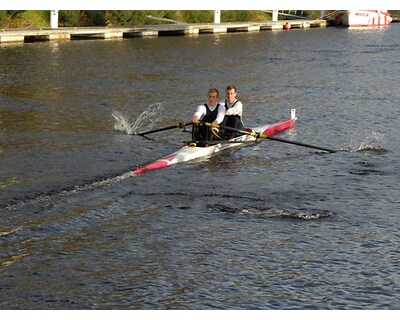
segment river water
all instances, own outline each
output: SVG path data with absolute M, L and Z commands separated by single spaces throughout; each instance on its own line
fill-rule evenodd
M 355 29 L 335 28 L 171 37 L 32 43 L 0 46 L 0 309 L 400 309 L 400 164 L 399 102 L 400 98 L 400 25 L 393 24 L 385 29 Z M 205 102 L 208 88 L 214 86 L 223 91 L 227 84 L 235 84 L 244 106 L 245 125 L 251 126 L 288 119 L 291 107 L 297 109 L 296 127 L 280 137 L 342 151 L 332 154 L 269 140 L 218 155 L 209 160 L 186 163 L 132 177 L 130 170 L 175 151 L 191 135 L 176 129 L 151 135 L 152 140 L 130 134 L 132 129 L 143 130 L 189 120 L 197 105 Z

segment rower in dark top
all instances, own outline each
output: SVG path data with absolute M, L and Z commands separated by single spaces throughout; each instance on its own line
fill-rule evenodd
M 232 85 L 228 85 L 226 89 L 226 97 L 225 101 L 221 103 L 225 106 L 225 117 L 220 126 L 224 126 L 234 128 L 239 130 L 243 130 L 244 126 L 242 120 L 242 114 L 243 106 L 242 102 L 236 99 L 237 91 L 236 87 Z M 228 139 L 236 135 L 230 130 L 223 130 L 224 137 Z
M 198 106 L 192 118 L 193 125 L 193 129 L 192 136 L 193 141 L 202 141 L 202 142 L 214 140 L 221 140 L 220 136 L 219 138 L 218 125 L 223 121 L 225 113 L 225 109 L 222 105 L 218 103 L 219 91 L 215 88 L 211 88 L 208 92 L 208 102 L 204 104 Z M 211 127 L 209 126 L 203 125 L 204 122 L 211 123 Z

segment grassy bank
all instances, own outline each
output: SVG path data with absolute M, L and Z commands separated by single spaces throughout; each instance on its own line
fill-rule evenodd
M 59 27 L 66 27 L 105 26 L 119 26 L 159 24 L 164 24 L 169 22 L 149 18 L 149 16 L 189 23 L 204 23 L 213 22 L 214 18 L 214 11 L 157 11 L 153 10 L 145 11 L 139 11 L 117 10 L 109 11 L 105 10 L 81 11 L 73 11 L 61 10 L 59 13 Z M 0 11 L 0 28 L 33 28 L 48 27 L 50 23 L 50 11 Z M 220 20 L 226 22 L 231 21 L 262 21 L 271 19 L 269 15 L 261 11 L 222 11 Z
M 133 11 L 125 10 L 106 10 L 76 11 L 59 10 L 59 27 L 66 27 L 105 26 L 130 26 L 134 25 L 139 26 L 153 24 L 162 24 L 169 23 L 164 20 L 158 20 L 149 18 L 149 16 L 189 23 L 210 23 L 214 21 L 214 11 L 185 10 L 175 11 L 170 11 L 166 10 L 162 11 L 150 10 Z M 0 11 L 0 28 L 32 28 L 49 27 L 50 21 L 50 11 L 31 11 Z M 261 11 L 241 10 L 243 11 L 223 10 L 221 13 L 221 22 L 260 21 L 271 20 L 271 15 Z M 308 12 L 310 18 L 314 18 L 318 17 L 319 11 L 314 13 Z
M 159 20 L 149 17 L 149 16 L 182 22 L 191 23 L 210 23 L 214 21 L 214 11 L 184 10 L 175 11 L 169 10 L 158 11 L 154 10 L 128 11 L 130 10 L 90 10 L 82 11 L 76 10 L 72 11 L 64 10 L 59 10 L 59 27 L 66 27 L 105 26 L 136 26 L 156 24 L 164 24 L 169 23 L 164 20 Z M 27 11 L 0 10 L 0 28 L 6 29 L 11 28 L 32 28 L 49 27 L 50 23 L 50 10 L 25 10 Z M 221 10 L 221 22 L 260 21 L 271 20 L 271 15 L 262 11 L 242 10 Z M 308 19 L 314 19 L 319 17 L 321 11 L 308 11 L 304 13 Z M 394 15 L 399 15 L 400 11 L 389 11 Z M 328 16 L 330 11 L 327 11 Z
M 0 11 L 0 28 L 19 28 L 40 27 L 48 27 L 50 18 L 50 12 L 46 10 L 40 10 L 36 11 Z

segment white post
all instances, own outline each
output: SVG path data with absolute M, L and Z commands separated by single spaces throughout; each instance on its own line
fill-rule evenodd
M 325 10 L 321 10 L 320 12 L 320 16 L 321 18 L 325 16 L 326 12 L 325 14 Z
M 272 13 L 272 20 L 273 22 L 277 22 L 278 20 L 278 10 L 273 10 Z
M 56 29 L 57 27 L 58 29 L 58 10 L 51 10 L 50 15 L 50 28 Z
M 220 17 L 221 13 L 220 10 L 214 10 L 214 23 L 220 23 Z

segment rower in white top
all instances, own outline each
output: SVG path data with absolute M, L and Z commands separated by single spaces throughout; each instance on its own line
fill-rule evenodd
M 225 106 L 225 116 L 223 121 L 221 124 L 222 127 L 229 127 L 234 128 L 239 130 L 243 130 L 244 126 L 242 119 L 243 105 L 241 101 L 236 98 L 237 90 L 235 86 L 229 85 L 226 89 L 226 98 L 224 102 L 221 102 L 222 105 Z M 234 137 L 236 132 L 228 130 L 224 130 L 223 135 L 225 139 L 229 139 Z
M 208 92 L 208 98 L 207 103 L 198 106 L 195 113 L 192 118 L 193 127 L 192 138 L 194 142 L 198 141 L 205 142 L 213 140 L 221 140 L 223 139 L 219 136 L 218 127 L 222 122 L 224 118 L 225 110 L 224 106 L 219 103 L 218 104 L 219 92 L 216 88 L 211 88 Z M 211 127 L 204 124 L 206 123 L 211 123 Z

